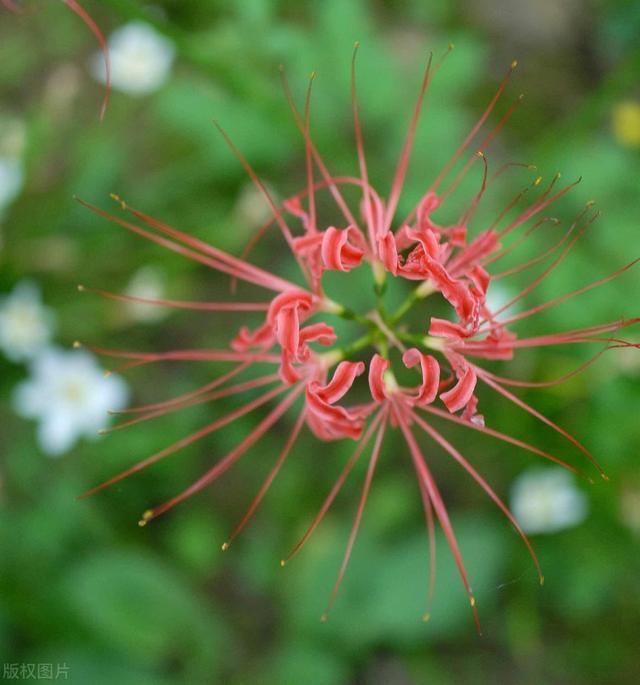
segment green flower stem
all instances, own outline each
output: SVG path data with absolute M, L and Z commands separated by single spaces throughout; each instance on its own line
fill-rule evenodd
M 400 321 L 413 306 L 419 301 L 426 298 L 435 291 L 435 290 L 429 281 L 424 281 L 421 285 L 414 289 L 390 318 L 388 323 L 393 326 Z

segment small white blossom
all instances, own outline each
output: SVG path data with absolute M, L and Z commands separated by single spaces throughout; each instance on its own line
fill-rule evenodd
M 144 95 L 159 89 L 168 77 L 175 55 L 175 49 L 173 43 L 155 30 L 152 26 L 135 20 L 118 29 L 110 36 L 108 43 L 111 66 L 111 83 L 114 88 L 132 95 Z M 90 63 L 92 75 L 101 82 L 105 82 L 104 56 L 100 53 L 96 53 Z
M 0 300 L 0 348 L 8 359 L 16 362 L 32 358 L 49 343 L 53 327 L 54 319 L 52 311 L 42 304 L 40 291 L 36 284 L 30 281 L 21 281 L 16 285 L 11 293 Z
M 588 507 L 584 493 L 576 487 L 573 475 L 560 467 L 536 468 L 530 469 L 519 476 L 512 486 L 511 501 L 512 512 L 526 533 L 552 533 L 579 524 L 586 518 Z
M 0 121 L 0 216 L 21 191 L 24 180 L 24 172 L 22 158 L 26 137 L 25 126 L 20 120 L 1 116 Z
M 159 300 L 165 298 L 165 284 L 162 272 L 155 267 L 150 265 L 141 267 L 132 277 L 125 291 L 127 295 L 152 300 Z M 166 317 L 168 313 L 167 308 L 150 304 L 126 302 L 125 310 L 129 318 L 137 321 L 149 323 L 158 321 Z
M 92 355 L 84 350 L 64 350 L 50 347 L 32 363 L 30 378 L 17 386 L 14 395 L 14 405 L 18 415 L 39 420 L 38 441 L 43 451 L 54 457 L 68 451 L 80 437 L 95 438 L 99 429 L 104 428 L 108 421 L 107 410 L 118 410 L 125 406 L 128 394 L 126 385 L 120 377 L 111 375 L 106 378 Z
M 4 211 L 19 194 L 22 188 L 24 177 L 23 167 L 21 161 L 10 157 L 0 157 L 0 217 Z
M 495 313 L 512 300 L 516 293 L 513 292 L 499 281 L 491 281 L 486 295 L 485 306 L 493 313 Z M 518 303 L 516 303 L 498 316 L 498 320 L 503 319 L 513 314 L 518 311 Z

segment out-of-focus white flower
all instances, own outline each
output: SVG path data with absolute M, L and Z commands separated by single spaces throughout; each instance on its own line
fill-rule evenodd
M 148 265 L 140 268 L 132 277 L 125 291 L 127 295 L 140 298 L 154 300 L 164 299 L 165 295 L 164 279 L 161 271 L 155 267 Z M 149 323 L 158 321 L 166 317 L 169 312 L 167 308 L 144 303 L 126 302 L 125 310 L 129 318 L 137 321 Z
M 492 313 L 496 312 L 513 299 L 516 293 L 499 282 L 501 281 L 491 281 L 486 296 L 485 304 Z M 498 320 L 503 319 L 517 312 L 519 308 L 519 303 L 516 303 L 502 314 L 498 316 Z
M 0 157 L 0 217 L 4 211 L 19 194 L 23 184 L 24 176 L 22 161 L 8 157 Z
M 69 450 L 79 438 L 86 437 L 92 439 L 96 437 L 99 429 L 104 428 L 108 421 L 107 410 L 118 410 L 125 406 L 128 394 L 126 385 L 121 378 L 113 375 L 106 377 L 92 355 L 84 350 L 64 350 L 50 347 L 33 362 L 29 379 L 19 384 L 14 393 L 14 405 L 18 415 L 39 420 L 38 441 L 43 451 L 52 456 L 58 456 Z
M 586 497 L 575 485 L 573 475 L 558 466 L 550 468 L 535 468 L 527 470 L 518 477 L 512 486 L 511 501 L 512 512 L 526 533 L 552 533 L 578 524 L 586 518 L 588 506 Z
M 174 44 L 146 23 L 135 21 L 129 23 L 118 29 L 110 36 L 108 42 L 111 65 L 111 83 L 114 88 L 133 95 L 145 95 L 161 87 L 169 74 L 175 55 Z M 105 82 L 104 56 L 100 53 L 96 53 L 91 60 L 90 67 L 92 75 L 101 82 Z
M 24 174 L 22 159 L 26 133 L 24 123 L 18 119 L 2 117 L 0 119 L 0 217 L 5 209 L 16 198 L 23 186 Z
M 53 312 L 42 304 L 41 294 L 37 285 L 30 281 L 20 281 L 9 295 L 0 299 L 0 348 L 11 361 L 20 361 L 32 358 L 49 343 L 54 323 Z

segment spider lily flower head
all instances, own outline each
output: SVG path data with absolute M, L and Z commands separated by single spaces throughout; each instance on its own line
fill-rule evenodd
M 142 526 L 217 480 L 293 407 L 299 411 L 272 469 L 223 549 L 227 550 L 254 513 L 305 428 L 321 441 L 354 440 L 354 450 L 303 537 L 281 562 L 284 566 L 311 537 L 361 455 L 368 451 L 369 463 L 343 560 L 324 618 L 335 599 L 346 569 L 387 432 L 394 431 L 406 442 L 406 453 L 414 467 L 425 516 L 432 561 L 427 604 L 434 589 L 436 521 L 441 526 L 456 563 L 479 630 L 476 601 L 447 508 L 419 441 L 424 438 L 440 446 L 491 498 L 520 535 L 543 579 L 533 548 L 516 518 L 471 463 L 436 427 L 442 421 L 488 435 L 585 476 L 582 470 L 557 456 L 499 430 L 480 412 L 479 387 L 492 391 L 557 432 L 604 476 L 593 456 L 576 438 L 521 399 L 511 387 L 536 387 L 562 382 L 595 361 L 603 350 L 562 378 L 536 383 L 497 375 L 485 367 L 485 360 L 504 361 L 533 347 L 598 343 L 608 348 L 638 346 L 617 333 L 638 322 L 638 318 L 613 321 L 580 329 L 520 337 L 515 324 L 614 279 L 632 266 L 633 262 L 595 282 L 508 316 L 502 315 L 530 294 L 564 259 L 595 218 L 591 203 L 575 218 L 556 245 L 510 270 L 497 271 L 496 264 L 508 254 L 516 252 L 531 233 L 556 220 L 544 215 L 546 208 L 570 191 L 575 182 L 559 187 L 559 174 L 546 186 L 538 176 L 521 189 L 491 224 L 477 222 L 475 212 L 489 186 L 514 164 L 490 175 L 485 150 L 520 103 L 519 97 L 493 125 L 487 124 L 516 66 L 513 62 L 481 116 L 406 218 L 397 212 L 425 94 L 437 69 L 430 58 L 387 195 L 377 191 L 369 181 L 356 89 L 355 51 L 352 66 L 352 105 L 359 176 L 341 176 L 332 171 L 312 140 L 310 125 L 312 76 L 303 109 L 297 107 L 282 73 L 285 95 L 302 138 L 307 176 L 299 192 L 277 205 L 260 177 L 221 127 L 217 126 L 269 207 L 273 217 L 259 229 L 239 258 L 141 212 L 114 195 L 124 214 L 113 214 L 82 201 L 84 205 L 123 228 L 231 278 L 233 296 L 226 302 L 188 302 L 172 300 L 147 300 L 113 292 L 80 288 L 116 300 L 213 312 L 263 312 L 259 326 L 240 325 L 226 348 L 136 352 L 93 348 L 96 352 L 123 360 L 119 370 L 165 361 L 214 362 L 232 366 L 184 395 L 125 410 L 118 428 L 153 419 L 182 408 L 261 388 L 261 393 L 236 410 L 216 416 L 211 422 L 89 491 L 88 495 L 121 480 L 216 432 L 240 417 L 268 404 L 267 414 L 239 444 L 218 459 L 202 477 L 173 498 L 144 512 L 140 522 Z M 326 295 L 325 273 L 342 272 L 345 279 L 362 268 L 369 271 L 376 305 L 370 312 L 358 312 Z M 300 280 L 292 282 L 250 260 L 250 251 L 267 231 L 276 231 L 299 266 Z M 480 188 L 450 225 L 440 225 L 435 214 L 443 204 L 451 204 L 453 191 L 476 164 L 480 164 Z M 496 309 L 486 298 L 491 282 L 535 266 L 539 271 L 526 287 Z M 315 199 L 318 192 L 329 193 L 343 218 L 341 223 L 324 222 Z M 392 278 L 406 288 L 406 300 L 394 311 L 387 311 L 384 288 Z M 359 338 L 345 344 L 330 323 L 337 315 L 361 329 Z M 239 301 L 235 294 L 239 281 L 263 288 L 266 296 L 259 301 Z M 438 293 L 449 308 L 448 318 L 436 317 L 427 299 Z M 344 189 L 359 188 L 362 201 L 355 207 L 345 200 Z M 420 311 L 421 325 L 412 331 L 405 318 L 409 311 Z M 249 367 L 268 368 L 262 376 L 240 380 Z M 447 186 L 443 185 L 455 169 L 459 169 Z M 413 373 L 413 382 L 401 380 Z

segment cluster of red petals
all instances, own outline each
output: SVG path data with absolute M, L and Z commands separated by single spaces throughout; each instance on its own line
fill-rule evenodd
M 347 393 L 356 378 L 365 368 L 359 363 L 341 363 L 329 385 L 322 385 L 326 370 L 320 365 L 308 344 L 332 345 L 337 341 L 334 329 L 326 323 L 304 324 L 306 318 L 322 311 L 322 275 L 329 270 L 348 272 L 366 260 L 380 264 L 394 277 L 426 284 L 431 291 L 439 292 L 452 306 L 454 320 L 431 317 L 425 324 L 425 334 L 441 339 L 444 361 L 449 365 L 447 379 L 441 382 L 440 364 L 433 355 L 424 355 L 416 349 L 406 350 L 402 359 L 407 367 L 420 366 L 424 381 L 418 391 L 401 391 L 399 397 L 409 402 L 428 404 L 439 398 L 450 413 L 460 412 L 463 419 L 482 424 L 483 420 L 476 412 L 477 398 L 474 394 L 477 378 L 474 369 L 464 356 L 466 349 L 486 358 L 509 358 L 514 352 L 508 343 L 517 337 L 496 323 L 482 339 L 469 340 L 478 336 L 481 321 L 493 318 L 485 305 L 490 276 L 481 263 L 500 247 L 496 234 L 488 232 L 467 243 L 467 227 L 463 223 L 447 227 L 439 226 L 431 216 L 441 203 L 435 192 L 428 192 L 417 207 L 414 222 L 404 224 L 395 232 L 384 228 L 385 205 L 371 189 L 369 207 L 364 202 L 361 208 L 364 221 L 368 222 L 373 240 L 369 242 L 354 224 L 342 229 L 332 226 L 319 231 L 297 196 L 284 203 L 284 209 L 301 222 L 305 234 L 291 239 L 291 247 L 311 276 L 316 289 L 313 294 L 293 288 L 277 295 L 270 305 L 264 323 L 253 331 L 243 326 L 231 344 L 235 351 L 266 350 L 277 344 L 281 355 L 280 376 L 285 383 L 294 384 L 305 378 L 307 382 L 307 423 L 320 439 L 360 438 L 365 412 L 361 409 L 350 410 L 334 404 Z M 373 403 L 388 400 L 389 390 L 384 387 L 383 376 L 389 362 L 375 354 L 369 364 L 369 384 Z

